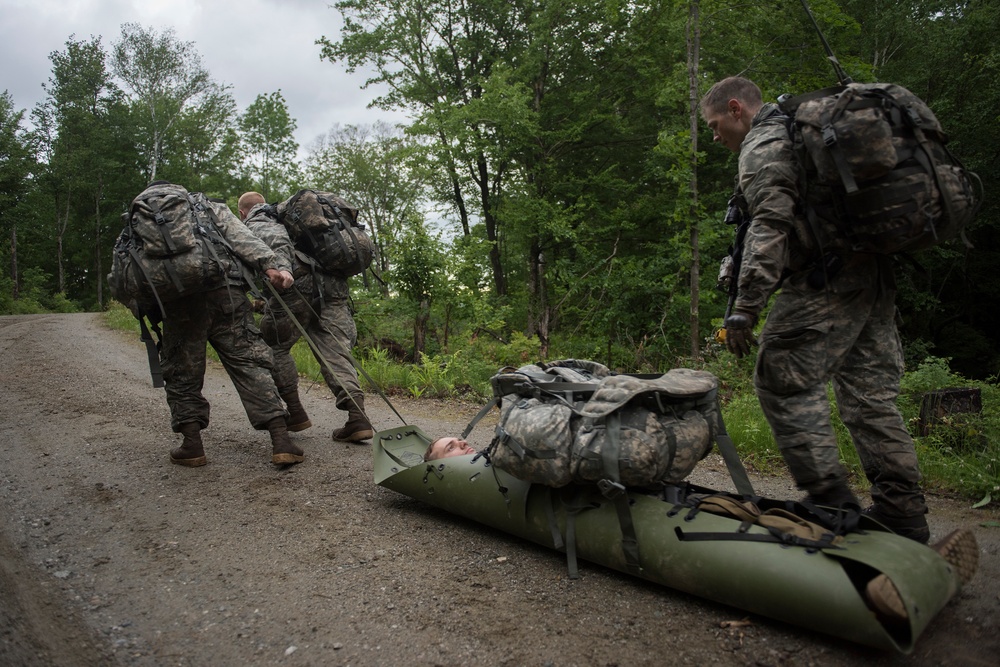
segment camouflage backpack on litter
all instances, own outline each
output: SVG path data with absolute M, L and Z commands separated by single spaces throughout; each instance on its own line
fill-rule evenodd
M 115 244 L 108 281 L 112 297 L 132 308 L 136 303 L 147 312 L 184 296 L 202 291 L 215 282 L 221 283 L 229 275 L 235 280 L 242 280 L 242 267 L 232 253 L 230 246 L 218 230 L 211 204 L 202 193 L 189 193 L 183 186 L 167 183 L 156 183 L 147 188 L 134 199 L 128 213 L 123 216 L 124 228 Z
M 611 373 L 607 367 L 592 361 L 566 360 L 522 367 L 512 372 L 501 372 L 491 379 L 495 396 L 500 398 L 501 414 L 496 434 L 487 451 L 494 465 L 520 479 L 559 488 L 571 483 L 598 483 L 607 479 L 625 486 L 647 486 L 658 482 L 675 483 L 684 479 L 711 449 L 719 419 L 716 378 L 707 372 L 676 368 L 663 375 L 643 376 Z
M 362 273 L 370 266 L 375 252 L 374 244 L 366 232 L 364 226 L 357 221 L 358 210 L 333 193 L 304 189 L 276 206 L 277 218 L 286 228 L 296 248 L 313 258 L 322 269 L 331 274 L 348 277 Z
M 811 227 L 825 249 L 885 254 L 922 250 L 960 235 L 973 218 L 981 200 L 981 183 L 946 147 L 948 139 L 935 115 L 921 99 L 901 86 L 886 83 L 850 84 L 802 95 L 779 97 L 779 108 L 790 117 L 789 130 L 794 149 L 804 170 L 800 185 Z

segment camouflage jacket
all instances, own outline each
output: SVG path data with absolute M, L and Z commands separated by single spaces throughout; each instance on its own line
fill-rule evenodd
M 285 258 L 273 252 L 267 244 L 251 232 L 228 207 L 224 202 L 210 201 L 211 206 L 216 216 L 219 229 L 231 246 L 234 252 L 245 265 L 252 270 L 263 272 L 269 269 L 291 271 L 291 263 Z
M 286 229 L 270 211 L 268 204 L 259 204 L 250 209 L 244 222 L 247 228 L 256 236 L 262 240 L 280 257 L 291 266 L 291 271 L 296 281 L 295 286 L 286 291 L 294 290 L 304 295 L 316 296 L 321 292 L 327 301 L 346 301 L 349 296 L 349 288 L 346 280 L 323 272 L 310 257 L 295 247 Z
M 787 129 L 787 118 L 774 103 L 763 105 L 751 122 L 751 128 L 740 148 L 738 185 L 745 197 L 752 220 L 745 239 L 737 299 L 733 309 L 757 315 L 763 310 L 769 298 L 785 279 L 805 283 L 806 276 L 815 266 L 820 254 L 800 204 L 799 184 L 800 170 Z M 829 288 L 838 291 L 847 291 L 871 286 L 878 278 L 881 261 L 877 256 L 853 254 L 845 258 L 845 266 L 829 284 Z
M 285 228 L 273 215 L 269 213 L 270 207 L 266 204 L 259 204 L 251 208 L 244 222 L 246 226 L 254 235 L 265 243 L 289 268 L 288 270 L 294 273 L 296 268 L 296 262 L 293 245 Z

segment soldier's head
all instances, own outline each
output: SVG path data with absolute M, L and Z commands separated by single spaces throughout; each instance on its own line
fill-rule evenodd
M 719 142 L 733 152 L 739 152 L 741 144 L 749 132 L 752 119 L 763 105 L 762 95 L 758 86 L 751 81 L 742 77 L 729 77 L 714 84 L 700 101 L 701 115 L 713 133 L 713 140 Z
M 456 437 L 449 436 L 445 436 L 432 441 L 425 452 L 424 460 L 429 461 L 453 456 L 457 456 L 469 454 L 475 454 L 476 450 L 464 440 Z
M 238 199 L 238 210 L 240 219 L 245 220 L 251 209 L 256 205 L 266 203 L 266 201 L 262 195 L 256 192 L 246 192 Z

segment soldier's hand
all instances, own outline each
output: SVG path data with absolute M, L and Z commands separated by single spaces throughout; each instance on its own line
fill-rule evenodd
M 286 289 L 292 286 L 294 282 L 294 279 L 291 273 L 287 271 L 279 271 L 275 269 L 267 269 L 265 274 L 272 286 L 278 289 Z
M 735 311 L 725 320 L 725 341 L 727 349 L 739 358 L 749 354 L 752 346 L 758 344 L 752 331 L 756 318 L 748 313 L 740 311 Z

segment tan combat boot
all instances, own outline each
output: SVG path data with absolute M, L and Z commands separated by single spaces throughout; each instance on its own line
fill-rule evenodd
M 272 463 L 276 465 L 286 465 L 298 463 L 304 460 L 304 451 L 291 441 L 284 417 L 276 417 L 266 424 L 272 441 Z
M 286 420 L 286 424 L 288 432 L 298 432 L 309 428 L 313 425 L 300 400 L 297 388 L 292 390 L 285 393 L 280 394 L 282 399 L 286 404 L 289 414 Z
M 196 422 L 188 422 L 180 425 L 180 432 L 184 437 L 182 445 L 170 451 L 170 459 L 172 463 L 190 467 L 204 466 L 207 462 L 200 433 L 201 425 Z
M 978 566 L 979 550 L 974 534 L 969 529 L 957 529 L 931 546 L 953 569 L 963 586 L 969 583 L 975 574 Z M 866 595 L 869 601 L 882 618 L 893 621 L 905 621 L 909 618 L 906 607 L 896 587 L 885 574 L 880 574 L 869 582 L 866 588 Z
M 350 442 L 358 442 L 371 439 L 374 434 L 373 428 L 365 413 L 364 398 L 362 394 L 353 394 L 353 401 L 347 404 L 348 419 L 344 427 L 333 431 L 332 438 L 336 440 Z

